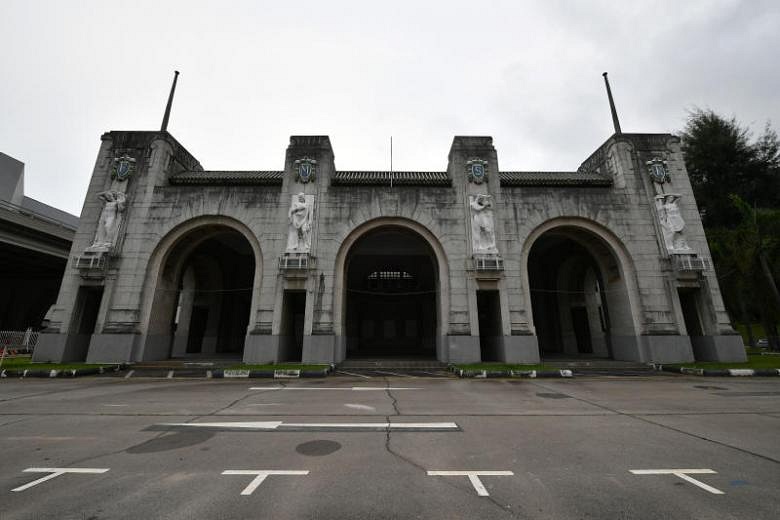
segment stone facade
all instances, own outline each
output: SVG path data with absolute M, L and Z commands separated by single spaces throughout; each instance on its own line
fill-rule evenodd
M 168 133 L 115 131 L 104 134 L 59 297 L 35 354 L 36 360 L 143 361 L 211 351 L 205 338 L 212 327 L 228 339 L 227 325 L 213 321 L 230 305 L 246 310 L 238 350 L 245 362 L 272 362 L 289 359 L 307 362 L 341 362 L 373 329 L 350 317 L 348 277 L 353 251 L 364 250 L 364 260 L 397 253 L 390 247 L 370 250 L 366 237 L 392 229 L 377 242 L 422 243 L 432 265 L 431 314 L 417 322 L 406 320 L 406 336 L 425 337 L 419 326 L 430 327 L 435 357 L 443 362 L 474 362 L 484 358 L 510 362 L 539 362 L 540 353 L 600 355 L 645 362 L 744 359 L 744 348 L 725 311 L 677 137 L 666 134 L 615 134 L 573 172 L 501 172 L 491 137 L 454 137 L 446 172 L 346 172 L 337 170 L 328 136 L 292 136 L 282 171 L 208 171 Z M 91 252 L 106 201 L 99 196 L 116 184 L 116 158 L 132 157 L 135 169 L 121 188 L 126 200 L 113 246 L 106 252 Z M 247 285 L 225 286 L 233 264 L 227 252 L 230 243 L 243 253 Z M 208 303 L 232 292 L 246 291 L 246 298 Z M 384 334 L 400 336 L 395 322 L 383 321 Z M 686 251 L 667 249 L 671 235 Z M 397 257 L 399 265 L 423 253 L 416 252 Z M 658 200 L 673 201 L 671 218 Z M 547 273 L 548 285 L 540 284 L 535 273 Z M 196 318 L 195 300 L 201 301 L 201 319 Z M 398 277 L 413 277 L 401 268 Z

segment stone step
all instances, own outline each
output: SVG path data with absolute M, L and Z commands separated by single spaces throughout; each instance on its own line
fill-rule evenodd
M 355 371 L 364 370 L 380 370 L 384 369 L 401 370 L 447 370 L 447 364 L 435 360 L 399 359 L 348 359 L 338 365 L 337 369 L 351 370 Z

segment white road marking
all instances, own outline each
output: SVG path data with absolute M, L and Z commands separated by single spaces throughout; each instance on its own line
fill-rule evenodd
M 367 379 L 371 379 L 371 376 L 360 374 L 344 371 L 337 371 L 337 373 L 353 376 L 359 377 Z
M 353 429 L 362 430 L 394 430 L 409 431 L 413 430 L 434 431 L 455 431 L 459 428 L 457 424 L 453 422 L 409 423 L 403 422 L 359 423 L 288 423 L 280 421 L 252 421 L 248 422 L 221 422 L 199 423 L 163 423 L 157 426 L 192 428 L 237 429 L 265 431 L 284 429 L 313 429 L 320 430 L 324 429 L 349 430 Z
M 416 378 L 418 377 L 412 375 L 406 374 L 397 373 L 393 372 L 377 370 L 372 370 L 377 373 L 395 376 L 401 377 Z
M 130 370 L 126 375 L 124 378 L 127 379 L 129 378 L 134 374 L 135 370 Z
M 170 370 L 167 375 L 168 380 L 169 379 L 172 379 L 174 374 L 174 371 L 172 370 Z
M 252 494 L 263 481 L 270 475 L 309 475 L 309 470 L 224 470 L 221 475 L 254 475 L 256 476 L 252 481 L 241 493 L 241 495 L 247 496 Z
M 277 406 L 282 404 L 280 403 L 259 403 L 257 404 L 249 404 L 245 406 Z
M 724 492 L 695 479 L 689 476 L 689 474 L 716 474 L 717 472 L 711 469 L 649 469 L 641 470 L 630 470 L 631 474 L 642 475 L 649 475 L 672 474 L 709 492 L 713 494 L 724 494 Z
M 479 476 L 511 476 L 515 474 L 511 471 L 427 471 L 428 476 L 467 476 L 479 496 L 489 496 L 488 492 L 479 478 Z
M 369 406 L 370 405 L 356 404 L 352 404 L 348 403 L 343 406 L 353 409 L 361 410 L 374 411 L 376 410 L 375 407 Z
M 350 387 L 301 387 L 289 386 L 285 387 L 281 386 L 266 386 L 264 387 L 250 387 L 249 390 L 294 390 L 317 391 L 383 391 L 390 390 L 394 391 L 407 390 L 421 390 L 421 388 L 415 387 L 360 387 L 356 386 Z
M 50 473 L 49 475 L 33 481 L 29 483 L 11 490 L 13 492 L 20 492 L 61 475 L 68 473 L 95 474 L 101 474 L 109 471 L 109 468 L 28 468 L 22 471 L 24 472 L 43 473 Z
M 125 404 L 104 404 L 104 406 L 111 407 L 125 407 L 129 405 Z

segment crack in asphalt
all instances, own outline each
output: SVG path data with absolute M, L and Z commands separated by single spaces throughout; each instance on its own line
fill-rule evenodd
M 550 388 L 535 381 L 532 384 L 549 391 L 555 391 L 563 393 L 573 399 L 611 412 L 618 415 L 628 417 L 672 431 L 728 448 L 768 461 L 780 464 L 780 460 L 736 446 L 701 435 L 685 431 L 674 427 L 650 420 L 645 416 L 651 414 L 633 414 L 614 409 L 570 394 L 556 389 Z M 668 414 L 654 414 L 657 415 L 670 415 Z M 696 413 L 686 415 L 697 415 Z
M 427 475 L 428 468 L 422 466 L 412 459 L 394 450 L 391 445 L 391 441 L 392 433 L 390 423 L 391 415 L 384 415 L 387 425 L 385 432 L 385 441 L 384 446 L 387 453 L 396 458 L 418 469 Z M 518 513 L 508 509 L 510 506 L 501 503 L 493 497 L 489 495 L 486 499 L 512 518 L 521 518 Z M 390 381 L 388 377 L 384 377 L 386 386 L 386 395 L 390 398 L 396 417 L 402 415 L 398 408 L 397 399 L 392 393 L 390 389 Z M 458 491 L 463 492 L 465 488 L 443 478 L 442 483 L 451 488 Z

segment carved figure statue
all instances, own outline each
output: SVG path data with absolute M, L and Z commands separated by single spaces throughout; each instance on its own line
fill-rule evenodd
M 98 194 L 99 198 L 105 202 L 99 220 L 93 244 L 86 250 L 92 252 L 108 251 L 115 245 L 118 235 L 122 214 L 125 210 L 126 196 L 122 191 L 108 190 Z
M 685 224 L 683 219 L 677 202 L 681 197 L 677 194 L 663 194 L 655 197 L 656 205 L 666 247 L 670 253 L 681 252 L 689 252 L 691 248 L 688 245 L 683 235 Z
M 301 193 L 292 196 L 291 206 L 288 212 L 289 223 L 287 247 L 287 252 L 309 252 L 311 247 L 312 211 L 314 196 Z
M 475 253 L 497 253 L 492 204 L 492 199 L 491 195 L 479 194 L 470 196 L 472 240 L 473 249 Z

